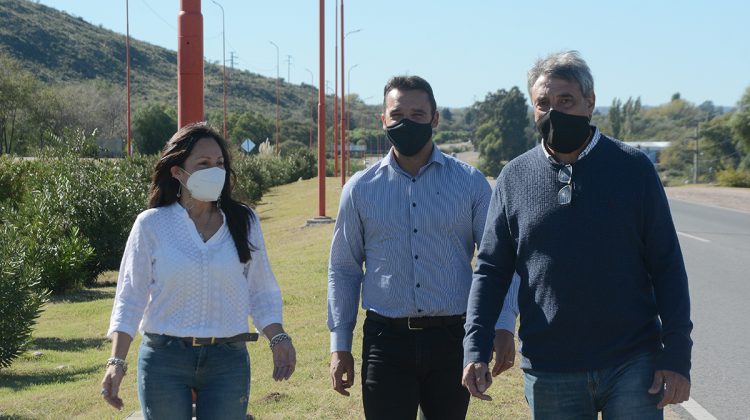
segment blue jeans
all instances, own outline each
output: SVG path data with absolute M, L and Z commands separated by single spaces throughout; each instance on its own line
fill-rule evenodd
M 609 368 L 579 372 L 554 372 L 525 369 L 525 394 L 533 419 L 546 420 L 596 420 L 598 411 L 602 413 L 603 420 L 636 419 L 640 420 L 663 419 L 663 411 L 656 408 L 662 394 L 652 395 L 647 392 L 653 382 L 655 354 L 647 353 L 635 357 L 617 366 Z
M 192 388 L 197 390 L 196 413 L 197 419 L 246 419 L 250 385 L 250 362 L 245 343 L 241 342 L 206 346 L 194 347 L 178 338 L 162 335 L 145 333 L 139 350 L 138 365 L 138 393 L 144 419 L 190 419 L 192 415 Z

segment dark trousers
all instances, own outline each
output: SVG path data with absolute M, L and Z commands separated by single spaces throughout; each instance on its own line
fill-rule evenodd
M 362 383 L 364 410 L 367 419 L 402 419 L 415 420 L 419 405 L 427 419 L 465 419 L 470 394 L 461 384 L 463 353 L 462 343 L 464 332 L 462 324 L 414 331 L 404 327 L 384 324 L 367 318 L 364 323 Z

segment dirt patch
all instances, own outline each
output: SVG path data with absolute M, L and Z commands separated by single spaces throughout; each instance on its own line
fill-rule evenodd
M 679 187 L 669 187 L 665 188 L 668 197 L 674 199 L 712 206 L 738 210 L 750 213 L 750 188 L 734 188 L 722 187 L 700 186 L 683 186 Z

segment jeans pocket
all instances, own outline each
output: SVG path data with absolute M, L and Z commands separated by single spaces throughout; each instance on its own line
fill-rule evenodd
M 238 342 L 225 343 L 218 345 L 222 348 L 231 351 L 240 351 L 246 349 L 246 342 L 242 341 L 236 341 Z
M 143 344 L 151 348 L 158 349 L 164 348 L 168 346 L 172 342 L 174 338 L 170 336 L 164 335 L 159 334 L 145 333 L 142 340 Z

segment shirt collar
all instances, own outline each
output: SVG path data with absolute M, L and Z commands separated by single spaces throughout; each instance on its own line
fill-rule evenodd
M 430 156 L 427 162 L 420 170 L 424 169 L 434 162 L 441 165 L 445 165 L 445 158 L 443 154 L 439 149 L 437 145 L 433 143 L 433 148 Z M 402 170 L 398 164 L 393 153 L 394 148 L 392 146 L 389 151 L 383 159 L 382 159 L 378 168 L 378 171 L 386 167 L 386 166 L 390 166 L 395 169 Z
M 591 152 L 598 142 L 601 136 L 600 130 L 595 126 L 593 126 L 595 130 L 591 140 L 584 150 L 580 153 L 576 160 L 577 161 L 585 157 L 589 153 Z M 552 155 L 549 152 L 543 143 L 543 139 L 540 139 L 540 145 L 542 149 L 544 154 L 549 161 L 555 164 L 561 163 Z

